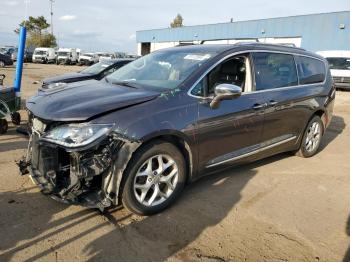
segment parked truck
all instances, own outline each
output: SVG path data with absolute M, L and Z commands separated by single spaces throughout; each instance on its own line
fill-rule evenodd
M 55 52 L 54 48 L 49 48 L 39 47 L 35 49 L 33 54 L 32 57 L 32 62 L 35 63 L 54 63 L 55 61 Z
M 59 64 L 68 64 L 68 65 L 72 64 L 76 64 L 78 61 L 78 56 L 77 52 L 75 48 L 60 48 L 57 53 L 57 58 L 56 63 Z

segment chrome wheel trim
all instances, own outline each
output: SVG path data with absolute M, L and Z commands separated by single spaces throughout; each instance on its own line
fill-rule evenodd
M 314 122 L 309 128 L 306 135 L 305 146 L 305 150 L 310 153 L 310 152 L 314 152 L 314 150 L 316 150 L 320 142 L 321 136 L 321 126 L 319 122 Z
M 175 161 L 170 156 L 163 154 L 153 156 L 144 162 L 138 170 L 135 176 L 133 186 L 134 195 L 139 203 L 145 206 L 155 206 L 160 204 L 167 200 L 173 193 L 175 189 L 178 182 L 178 167 Z
M 5 63 L 2 61 L 0 61 L 0 65 L 1 69 L 3 67 L 5 67 Z

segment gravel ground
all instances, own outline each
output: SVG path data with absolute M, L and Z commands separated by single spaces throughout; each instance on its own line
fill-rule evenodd
M 0 261 L 165 261 L 350 261 L 349 245 L 350 225 L 349 217 L 350 213 L 350 163 L 349 159 L 350 135 L 348 123 L 350 123 L 350 92 L 337 92 L 336 103 L 332 122 L 323 139 L 321 150 L 315 157 L 304 159 L 288 154 L 283 154 L 205 178 L 187 187 L 181 199 L 172 207 L 161 214 L 150 217 L 141 217 L 131 214 L 123 208 L 114 208 L 104 214 L 77 206 L 69 206 L 58 203 L 40 194 L 38 189 L 32 184 L 28 176 L 20 177 L 15 163 L 25 152 L 27 140 L 16 132 L 12 125 L 7 135 L 0 136 Z M 34 94 L 39 85 L 32 83 L 45 77 L 71 71 L 78 71 L 80 67 L 26 64 L 24 71 L 23 98 Z M 6 84 L 12 83 L 13 67 L 0 70 L 8 76 Z

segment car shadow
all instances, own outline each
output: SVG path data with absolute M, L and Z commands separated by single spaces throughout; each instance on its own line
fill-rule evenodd
M 11 261 L 13 256 L 18 252 L 22 251 L 36 244 L 41 241 L 47 240 L 65 230 L 67 230 L 77 224 L 82 223 L 92 217 L 100 215 L 95 210 L 85 209 L 63 217 L 59 219 L 53 219 L 55 215 L 65 210 L 68 206 L 57 202 L 41 194 L 38 190 L 36 186 L 16 191 L 0 192 L 0 230 L 1 234 L 0 249 L 0 261 Z M 54 227 L 55 231 L 48 231 Z M 72 221 L 74 223 L 68 223 Z
M 161 213 L 130 224 L 125 226 L 116 226 L 114 230 L 87 245 L 84 250 L 91 257 L 88 261 L 107 261 L 115 259 L 119 261 L 165 261 L 170 257 L 175 256 L 180 261 L 190 259 L 196 259 L 200 258 L 209 261 L 225 261 L 227 258 L 218 256 L 212 257 L 208 255 L 206 250 L 186 248 L 208 229 L 219 224 L 226 218 L 229 213 L 235 212 L 237 203 L 241 200 L 242 192 L 248 183 L 257 173 L 256 168 L 262 165 L 268 164 L 290 156 L 289 154 L 281 154 L 250 164 L 234 168 L 215 174 L 206 177 L 188 186 L 179 201 L 171 208 Z M 213 242 L 213 247 L 217 244 Z
M 350 260 L 350 248 L 349 246 L 348 250 L 347 250 L 343 260 L 345 262 L 349 262 Z M 346 233 L 350 238 L 350 215 L 347 221 L 346 228 Z
M 11 126 L 6 134 L 0 135 L 0 153 L 15 150 L 22 149 L 26 149 L 28 145 L 28 136 L 26 136 L 17 132 L 17 126 Z M 22 126 L 21 124 L 21 128 L 26 128 L 26 126 L 24 123 Z
M 91 234 L 99 237 L 88 242 L 83 251 L 83 255 L 89 257 L 89 261 L 164 261 L 175 255 L 182 259 L 184 249 L 187 257 L 206 257 L 203 250 L 187 250 L 186 247 L 196 240 L 207 229 L 221 223 L 230 212 L 235 212 L 235 207 L 240 200 L 242 192 L 248 183 L 257 173 L 256 168 L 279 160 L 289 156 L 289 154 L 281 154 L 260 161 L 208 176 L 186 187 L 180 199 L 172 207 L 157 215 L 146 217 L 139 217 L 120 207 L 109 210 L 103 214 L 105 223 L 93 218 L 102 216 L 94 209 L 83 209 L 65 216 L 60 215 L 58 220 L 56 215 L 65 210 L 67 206 L 56 202 L 40 194 L 37 189 L 0 193 L 0 210 L 6 210 L 6 214 L 1 211 L 0 229 L 2 237 L 0 244 L 0 261 L 11 261 L 15 254 L 45 241 L 52 241 L 52 245 L 46 249 L 30 253 L 25 261 L 37 261 Z M 91 226 L 87 229 L 75 230 L 79 225 L 87 222 Z M 56 236 L 63 233 L 68 235 L 64 238 Z M 107 225 L 109 230 L 103 230 Z M 218 257 L 219 261 L 225 259 Z M 106 232 L 100 236 L 101 232 Z
M 321 151 L 326 148 L 328 144 L 329 144 L 338 136 L 342 133 L 346 126 L 346 124 L 343 117 L 334 115 L 332 118 L 331 122 L 326 131 L 322 139 L 322 140 L 319 151 Z

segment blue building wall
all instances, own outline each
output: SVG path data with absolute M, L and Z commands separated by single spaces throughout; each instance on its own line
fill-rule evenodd
M 337 50 L 350 50 L 350 11 L 339 12 L 276 18 L 228 23 L 202 25 L 196 26 L 187 26 L 180 28 L 172 28 L 138 31 L 136 35 L 136 39 L 138 43 L 147 42 L 159 42 L 207 40 L 235 39 L 279 37 L 302 37 L 301 47 L 312 51 L 336 49 Z M 345 29 L 340 29 L 340 24 L 345 24 Z M 261 33 L 263 29 L 266 33 Z

